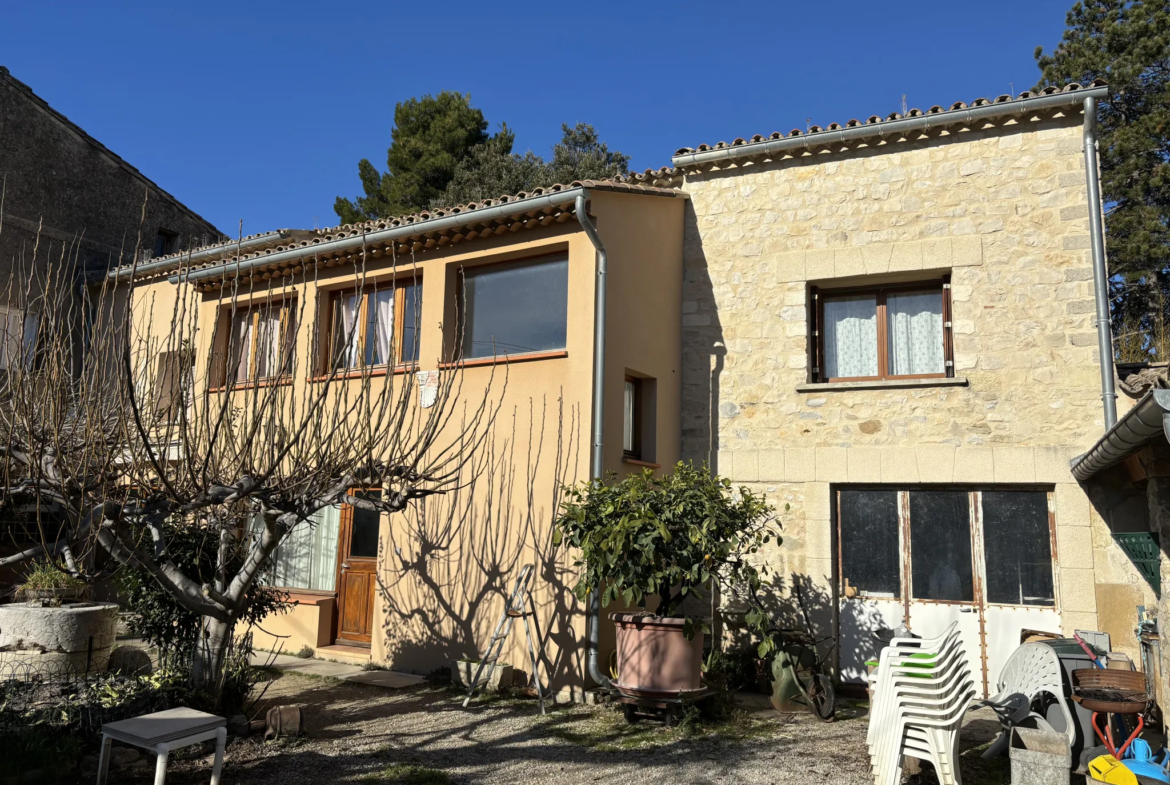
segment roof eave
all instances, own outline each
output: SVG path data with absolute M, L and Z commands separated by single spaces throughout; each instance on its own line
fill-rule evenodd
M 831 131 L 821 131 L 759 142 L 739 144 L 718 149 L 678 154 L 672 157 L 672 165 L 677 168 L 694 167 L 806 148 L 852 142 L 874 137 L 896 137 L 910 132 L 951 125 L 966 124 L 1045 109 L 1082 104 L 1086 98 L 1105 98 L 1109 94 L 1107 86 L 1103 85 L 967 108 L 874 123 Z
M 1118 464 L 1158 437 L 1170 440 L 1170 389 L 1154 389 L 1149 392 L 1088 450 L 1070 461 L 1073 476 L 1079 481 L 1084 482 L 1102 471 Z

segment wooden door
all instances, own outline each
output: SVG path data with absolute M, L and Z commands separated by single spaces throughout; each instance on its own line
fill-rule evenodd
M 340 523 L 338 580 L 338 623 L 337 642 L 368 645 L 371 641 L 376 581 L 376 569 L 379 546 L 380 513 L 347 505 L 342 508 Z M 380 491 L 367 491 L 365 495 L 376 498 L 380 496 Z

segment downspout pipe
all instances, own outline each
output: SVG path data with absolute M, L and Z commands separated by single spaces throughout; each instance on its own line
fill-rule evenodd
M 1105 257 L 1103 220 L 1098 163 L 1096 111 L 1098 99 L 1090 95 L 1084 99 L 1083 150 L 1085 163 L 1096 315 L 1100 361 L 1101 383 L 1105 428 L 1108 432 L 1117 422 L 1114 362 L 1109 304 L 1109 291 Z
M 588 192 L 583 190 L 576 195 L 575 212 L 577 219 L 596 252 L 595 300 L 592 407 L 592 436 L 590 471 L 590 480 L 602 480 L 604 475 L 604 406 L 607 252 L 586 210 Z M 589 594 L 587 614 L 587 663 L 588 675 L 596 684 L 606 687 L 611 683 L 602 671 L 600 661 L 600 625 L 601 619 L 600 592 L 594 591 Z

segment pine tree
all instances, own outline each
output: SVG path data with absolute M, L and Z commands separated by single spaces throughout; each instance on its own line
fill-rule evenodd
M 1104 79 L 1109 83 L 1109 97 L 1100 102 L 1098 111 L 1101 182 L 1106 212 L 1107 253 L 1115 296 L 1113 312 L 1115 327 L 1139 325 L 1148 336 L 1166 316 L 1160 307 L 1170 286 L 1170 5 L 1164 0 L 1082 0 L 1068 12 L 1063 40 L 1050 55 L 1038 46 L 1034 54 L 1043 75 L 1038 87 Z

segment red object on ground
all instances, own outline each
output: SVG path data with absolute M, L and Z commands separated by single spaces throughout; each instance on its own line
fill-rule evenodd
M 1119 749 L 1115 747 L 1109 715 L 1106 713 L 1105 732 L 1103 733 L 1096 722 L 1099 712 L 1093 712 L 1091 716 L 1091 722 L 1096 733 L 1112 756 L 1120 762 L 1124 753 L 1141 732 L 1144 726 L 1144 721 L 1141 715 L 1137 715 L 1137 727 L 1123 745 Z

